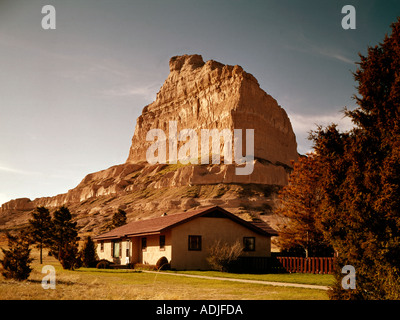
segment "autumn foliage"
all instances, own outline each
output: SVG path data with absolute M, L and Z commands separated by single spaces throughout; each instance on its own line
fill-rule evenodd
M 321 236 L 337 253 L 336 281 L 330 292 L 330 297 L 334 299 L 400 299 L 400 18 L 392 27 L 392 35 L 387 35 L 382 44 L 369 48 L 367 56 L 361 56 L 354 77 L 358 84 L 358 94 L 354 97 L 358 106 L 353 110 L 344 111 L 354 124 L 354 128 L 347 132 L 340 132 L 334 124 L 324 128 L 320 127 L 310 136 L 314 143 L 314 154 L 301 160 L 295 166 L 289 185 L 281 195 L 282 205 L 279 211 L 291 219 L 285 228 L 281 229 L 282 245 L 290 245 L 289 237 L 295 244 L 305 247 L 318 240 Z M 343 289 L 341 283 L 343 276 L 340 269 L 345 265 L 353 265 L 356 271 L 356 290 Z M 304 233 L 306 229 L 314 238 L 305 242 Z
M 324 256 L 328 254 L 332 255 L 332 251 L 328 243 L 325 242 L 321 231 L 317 229 L 315 220 L 321 201 L 321 191 L 318 185 L 320 181 L 320 176 L 315 155 L 309 154 L 308 156 L 302 157 L 294 164 L 294 169 L 289 179 L 289 184 L 283 188 L 279 196 L 280 204 L 275 212 L 279 218 L 278 228 L 279 234 L 275 242 L 282 250 L 286 250 L 294 254 L 307 256 Z

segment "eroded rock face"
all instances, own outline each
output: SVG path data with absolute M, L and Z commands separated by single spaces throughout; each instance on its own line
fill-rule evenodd
M 200 55 L 184 55 L 171 58 L 169 65 L 170 73 L 159 92 L 155 101 L 143 109 L 142 115 L 138 118 L 128 158 L 127 163 L 147 162 L 146 151 L 153 142 L 146 140 L 147 132 L 152 129 L 163 129 L 168 140 L 169 121 L 176 121 L 178 133 L 183 129 L 195 129 L 199 138 L 201 137 L 200 129 L 216 129 L 220 131 L 224 129 L 242 129 L 244 142 L 245 134 L 245 129 L 254 129 L 254 157 L 267 160 L 274 164 L 281 163 L 291 166 L 291 160 L 297 160 L 297 144 L 290 121 L 286 113 L 271 96 L 265 93 L 260 87 L 257 81 L 251 74 L 247 73 L 239 66 L 224 65 L 212 60 L 204 62 Z M 224 145 L 221 139 L 221 155 Z M 170 158 L 167 146 L 167 160 Z M 243 146 L 243 154 L 245 154 L 245 146 Z M 185 142 L 178 144 L 178 148 Z
M 1 206 L 1 210 L 7 211 L 18 210 L 24 211 L 27 210 L 32 210 L 34 207 L 34 205 L 32 201 L 28 198 L 19 198 L 10 201 L 6 203 Z
M 297 160 L 297 144 L 291 125 L 286 113 L 273 98 L 262 90 L 254 77 L 246 72 L 239 66 L 229 66 L 210 60 L 205 63 L 200 55 L 184 55 L 171 58 L 169 63 L 170 73 L 158 94 L 155 101 L 143 109 L 142 115 L 138 118 L 127 162 L 101 171 L 89 174 L 74 188 L 65 193 L 52 197 L 44 197 L 32 200 L 26 198 L 14 200 L 2 205 L 0 209 L 0 224 L 7 228 L 27 222 L 31 210 L 38 206 L 53 208 L 65 205 L 73 209 L 83 231 L 94 230 L 110 217 L 116 208 L 124 208 L 131 216 L 144 217 L 167 211 L 181 211 L 198 206 L 221 205 L 233 212 L 270 212 L 275 198 L 274 194 L 266 194 L 262 190 L 286 185 L 291 165 L 291 160 Z M 248 175 L 236 175 L 237 163 L 227 164 L 222 159 L 221 164 L 148 164 L 146 157 L 146 151 L 153 142 L 145 140 L 149 129 L 162 129 L 168 137 L 170 121 L 176 121 L 178 133 L 183 129 L 194 129 L 200 138 L 200 129 L 232 130 L 237 129 L 254 129 L 254 151 L 253 172 Z M 224 146 L 221 139 L 221 155 Z M 186 142 L 178 142 L 178 148 Z M 243 154 L 247 153 L 243 145 Z M 169 155 L 167 147 L 167 160 Z

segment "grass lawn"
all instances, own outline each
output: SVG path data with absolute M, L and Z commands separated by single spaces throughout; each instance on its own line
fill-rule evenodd
M 327 299 L 327 292 L 322 290 L 272 286 L 264 285 L 181 277 L 172 275 L 154 274 L 131 270 L 103 270 L 92 268 L 83 268 L 73 271 L 63 270 L 61 266 L 57 260 L 44 254 L 44 260 L 41 266 L 37 260 L 38 254 L 33 251 L 32 255 L 35 259 L 32 264 L 33 269 L 28 280 L 20 282 L 12 280 L 6 280 L 0 275 L 0 299 L 69 299 L 74 300 L 95 299 L 138 299 L 143 300 L 147 299 L 154 300 L 174 299 L 225 300 L 239 299 L 256 300 L 318 300 Z M 41 285 L 42 279 L 45 275 L 41 271 L 43 265 L 52 265 L 56 268 L 56 289 L 43 289 Z M 207 274 L 198 271 L 199 274 L 213 276 L 229 276 L 242 277 L 248 279 L 258 279 L 271 281 L 285 281 L 280 278 L 276 280 L 272 280 L 272 276 L 291 276 L 289 275 L 238 275 L 207 272 Z M 314 279 L 300 281 L 312 281 L 300 283 L 326 284 L 325 276 L 313 275 Z M 286 277 L 287 281 L 291 282 L 293 278 Z
M 214 271 L 169 271 L 167 272 L 176 273 L 198 275 L 214 277 L 221 277 L 241 279 L 259 280 L 268 281 L 280 282 L 293 283 L 304 284 L 317 285 L 328 286 L 332 285 L 334 279 L 333 275 L 325 274 L 310 274 L 296 273 L 274 274 L 245 274 L 229 273 Z

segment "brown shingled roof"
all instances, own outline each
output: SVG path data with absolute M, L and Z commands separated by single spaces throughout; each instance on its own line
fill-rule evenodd
M 131 222 L 127 224 L 100 235 L 94 237 L 95 240 L 112 239 L 128 236 L 136 236 L 153 234 L 157 234 L 162 232 L 169 228 L 189 221 L 200 216 L 217 212 L 258 233 L 271 236 L 276 235 L 276 231 L 271 228 L 266 224 L 258 227 L 255 223 L 248 222 L 225 210 L 217 206 L 211 207 L 188 211 L 183 213 L 173 214 L 151 219 L 142 220 Z
M 250 222 L 257 227 L 262 229 L 267 232 L 272 236 L 278 236 L 278 232 L 271 227 L 265 222 L 262 220 L 257 218 Z

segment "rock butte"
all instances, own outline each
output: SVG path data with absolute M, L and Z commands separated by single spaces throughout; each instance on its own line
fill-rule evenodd
M 251 74 L 247 73 L 239 66 L 229 66 L 210 60 L 205 63 L 200 55 L 185 55 L 170 58 L 170 73 L 157 95 L 157 99 L 143 109 L 142 115 L 138 118 L 127 163 L 137 163 L 146 160 L 146 150 L 152 142 L 146 142 L 146 134 L 151 129 L 161 129 L 168 132 L 168 121 L 178 121 L 178 131 L 186 128 L 191 129 L 196 129 L 200 138 L 200 129 L 255 129 L 255 147 L 254 154 L 255 158 L 267 160 L 273 163 L 280 163 L 291 166 L 291 160 L 297 160 L 297 145 L 290 121 L 286 113 L 271 96 L 265 93 L 259 86 L 258 82 Z
M 235 213 L 259 211 L 273 206 L 273 194 L 263 194 L 262 190 L 270 190 L 269 186 L 281 186 L 286 185 L 292 162 L 298 158 L 296 138 L 286 112 L 278 105 L 277 101 L 261 89 L 256 79 L 239 66 L 224 65 L 212 60 L 204 62 L 200 55 L 182 55 L 171 58 L 169 63 L 170 73 L 157 95 L 155 101 L 144 108 L 137 121 L 128 157 L 125 163 L 97 172 L 89 174 L 75 188 L 57 196 L 39 198 L 32 201 L 26 198 L 13 200 L 2 205 L 0 212 L 0 225 L 9 227 L 24 223 L 28 218 L 28 212 L 38 206 L 57 207 L 63 205 L 73 207 L 79 224 L 84 231 L 96 231 L 101 223 L 107 220 L 117 207 L 123 208 L 128 214 L 128 218 L 138 218 L 150 216 L 167 211 L 182 211 L 193 207 L 214 204 L 223 206 Z M 185 129 L 195 129 L 200 136 L 200 129 L 248 129 L 254 129 L 254 172 L 247 176 L 235 175 L 235 164 L 185 165 L 169 165 L 161 164 L 151 165 L 146 162 L 146 151 L 152 142 L 146 142 L 146 134 L 151 129 L 163 129 L 167 134 L 169 121 L 177 121 L 178 131 Z M 244 193 L 238 192 L 239 188 L 248 190 Z M 197 194 L 193 195 L 194 186 L 197 186 Z M 249 197 L 250 190 L 253 197 Z

